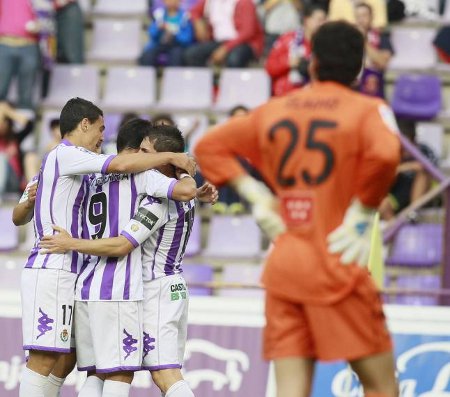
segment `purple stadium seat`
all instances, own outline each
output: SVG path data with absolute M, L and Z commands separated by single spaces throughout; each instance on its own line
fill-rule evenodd
M 440 224 L 422 224 L 412 225 L 408 224 L 403 226 L 395 236 L 390 254 L 385 264 L 392 266 L 423 267 L 432 267 L 437 266 L 441 263 L 443 248 L 443 226 Z
M 9 251 L 14 250 L 18 247 L 19 241 L 19 230 L 12 222 L 12 216 L 13 208 L 0 208 L 0 225 L 1 223 L 0 232 L 0 251 Z
M 142 17 L 148 14 L 148 0 L 97 0 L 95 6 L 93 10 L 94 15 L 110 16 L 123 17 Z
M 234 263 L 230 264 L 224 265 L 222 273 L 222 281 L 230 283 L 255 284 L 259 284 L 263 267 L 262 265 L 246 264 L 238 264 Z M 217 291 L 219 296 L 238 297 L 247 297 L 264 298 L 264 289 L 234 288 L 223 288 Z
M 135 63 L 141 52 L 141 22 L 137 20 L 105 19 L 94 20 L 92 44 L 87 56 L 89 61 L 102 61 L 106 62 L 115 61 Z M 128 2 L 129 5 L 134 2 Z
M 210 282 L 213 281 L 214 273 L 212 266 L 201 264 L 183 264 L 183 275 L 187 283 L 189 290 L 189 294 L 192 296 L 208 296 L 212 295 L 212 289 L 204 287 L 190 287 L 190 284 Z
M 391 32 L 391 39 L 395 54 L 389 64 L 389 69 L 423 70 L 433 68 L 437 62 L 437 55 L 433 45 L 433 41 L 437 30 L 428 28 L 394 27 Z
M 442 104 L 441 81 L 437 76 L 431 75 L 402 75 L 396 80 L 392 101 L 392 107 L 396 115 L 419 120 L 429 120 L 436 116 L 442 109 Z
M 441 278 L 437 275 L 406 275 L 402 276 L 399 276 L 397 280 L 397 287 L 402 289 L 431 290 L 438 290 L 441 286 Z M 395 297 L 391 297 L 391 303 L 410 305 L 438 305 L 439 298 L 437 296 L 415 295 L 399 295 Z
M 160 109 L 172 111 L 176 110 L 197 111 L 208 110 L 212 106 L 213 77 L 212 70 L 208 68 L 193 68 L 165 67 L 161 87 L 161 91 L 160 100 L 157 106 Z
M 219 86 L 217 101 L 215 105 L 215 110 L 222 112 L 227 112 L 236 105 L 243 105 L 252 108 L 260 105 L 269 99 L 270 95 L 270 79 L 264 69 L 222 69 Z
M 90 65 L 66 65 L 58 64 L 53 67 L 51 74 L 48 94 L 43 103 L 44 106 L 61 108 L 70 98 L 79 97 L 95 102 L 94 103 L 98 102 L 99 94 L 99 76 L 97 67 Z
M 27 257 L 23 257 L 7 256 L 2 255 L 0 258 L 0 291 L 11 290 L 16 292 L 20 291 L 21 277 L 22 270 L 27 260 Z
M 195 216 L 194 221 L 192 229 L 187 246 L 186 247 L 185 255 L 189 257 L 190 256 L 194 256 L 199 254 L 201 250 L 201 228 L 202 230 L 201 220 L 200 216 Z
M 123 111 L 144 112 L 149 111 L 155 101 L 155 84 L 156 76 L 155 69 L 150 67 L 109 67 L 103 100 L 99 103 L 102 108 L 113 111 Z
M 177 125 L 181 132 L 185 135 L 190 132 L 188 140 L 188 151 L 192 153 L 197 142 L 204 134 L 207 130 L 209 126 L 209 122 L 207 116 L 203 114 L 190 115 L 182 114 L 174 114 L 174 119 Z
M 104 132 L 104 142 L 106 143 L 115 142 L 116 140 L 119 127 L 120 123 L 122 119 L 122 114 L 114 113 L 106 113 L 104 116 L 105 131 Z
M 261 232 L 253 217 L 248 215 L 240 216 L 232 216 L 218 215 L 211 218 L 208 236 L 208 241 L 207 246 L 202 255 L 211 257 L 226 258 L 256 258 L 260 256 L 261 252 Z

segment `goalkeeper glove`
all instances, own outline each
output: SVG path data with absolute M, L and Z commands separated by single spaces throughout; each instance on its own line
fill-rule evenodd
M 347 210 L 342 224 L 336 229 L 328 235 L 328 249 L 331 254 L 341 253 L 340 262 L 345 265 L 356 262 L 363 267 L 367 267 L 369 258 L 371 235 L 374 216 L 377 210 L 363 206 L 358 200 L 355 200 Z
M 239 178 L 231 183 L 240 196 L 250 203 L 252 210 L 252 214 L 262 231 L 272 240 L 287 229 L 282 219 L 275 209 L 275 197 L 265 184 L 256 180 L 252 177 L 248 175 Z

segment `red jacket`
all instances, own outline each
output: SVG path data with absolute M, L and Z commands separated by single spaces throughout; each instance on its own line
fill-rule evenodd
M 238 0 L 234 13 L 234 24 L 239 36 L 235 39 L 225 42 L 228 51 L 232 50 L 235 47 L 244 43 L 248 43 L 252 48 L 257 57 L 262 54 L 264 43 L 264 35 L 263 30 L 256 13 L 256 9 L 252 0 Z M 191 17 L 193 21 L 206 17 L 205 12 L 205 8 L 206 0 L 199 0 L 191 10 Z M 209 26 L 212 32 L 213 27 Z
M 266 61 L 265 67 L 272 80 L 272 90 L 274 95 L 277 96 L 283 95 L 292 90 L 301 87 L 303 84 L 294 84 L 289 79 L 290 68 L 289 61 L 289 56 L 291 44 L 296 37 L 297 31 L 291 31 L 280 36 L 274 44 L 270 52 Z M 305 53 L 305 57 L 310 58 L 311 50 L 310 42 L 304 38 L 302 44 L 304 47 Z

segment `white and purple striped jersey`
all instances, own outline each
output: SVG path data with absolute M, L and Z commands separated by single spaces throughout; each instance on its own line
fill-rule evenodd
M 143 196 L 150 195 L 158 197 L 171 197 L 174 186 L 178 180 L 166 176 L 155 170 L 151 170 L 137 174 L 125 174 L 93 175 L 89 177 L 89 198 L 86 202 L 84 238 L 95 239 L 113 237 L 117 237 L 122 229 L 126 226 L 135 213 Z M 131 300 L 141 300 L 143 296 L 142 275 L 142 254 L 140 249 L 135 249 L 125 257 L 95 257 L 87 256 L 80 273 L 76 286 L 75 299 L 93 301 L 110 300 L 114 301 Z
M 143 281 L 148 281 L 165 276 L 182 273 L 182 261 L 192 228 L 195 212 L 195 199 L 188 202 L 181 202 L 148 196 L 142 202 L 135 216 L 126 226 L 121 233 L 129 239 L 136 247 L 142 244 Z
M 72 145 L 69 141 L 64 140 L 47 154 L 42 163 L 40 171 L 34 211 L 34 225 L 36 237 L 36 242 L 30 253 L 25 268 L 45 268 L 60 269 L 75 273 L 78 272 L 84 257 L 75 252 L 71 252 L 64 254 L 51 254 L 43 255 L 39 254 L 39 241 L 45 235 L 54 234 L 52 224 L 57 225 L 65 229 L 74 237 L 80 237 L 82 230 L 82 207 L 87 191 L 87 174 L 96 172 L 105 173 L 109 164 L 115 156 L 101 155 L 91 152 L 84 148 Z

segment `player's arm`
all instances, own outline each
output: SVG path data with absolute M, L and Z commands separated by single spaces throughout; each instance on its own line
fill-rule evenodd
M 102 239 L 92 240 L 73 238 L 67 231 L 53 224 L 53 229 L 58 233 L 52 236 L 45 236 L 41 239 L 40 246 L 42 254 L 53 253 L 65 253 L 69 251 L 75 251 L 84 254 L 98 256 L 119 257 L 124 256 L 131 252 L 135 247 L 133 245 L 126 237 L 122 236 Z
M 38 185 L 37 184 L 37 180 L 32 180 L 27 186 L 18 204 L 14 208 L 12 218 L 13 223 L 17 226 L 24 225 L 28 223 L 32 220 L 34 213 L 34 207 Z
M 188 174 L 183 171 L 178 169 L 177 174 L 178 181 L 174 184 L 172 192 L 170 192 L 169 198 L 179 201 L 187 201 L 191 200 L 197 196 L 197 188 L 195 180 Z

